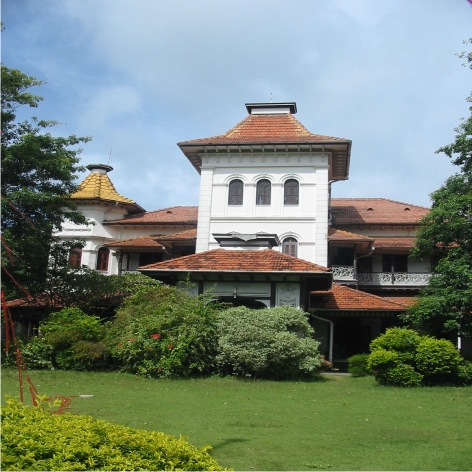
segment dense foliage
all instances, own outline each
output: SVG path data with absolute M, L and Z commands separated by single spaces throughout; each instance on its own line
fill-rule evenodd
M 357 354 L 348 358 L 348 371 L 352 376 L 357 377 L 361 377 L 370 375 L 370 371 L 368 365 L 369 354 Z
M 368 369 L 374 374 L 376 379 L 380 384 L 407 387 L 426 385 L 454 384 L 463 385 L 472 384 L 472 364 L 462 358 L 456 348 L 450 341 L 443 339 L 438 339 L 428 336 L 421 336 L 413 330 L 402 328 L 390 328 L 385 333 L 374 340 L 370 345 L 371 353 L 368 359 Z
M 314 332 L 308 321 L 308 315 L 301 310 L 285 306 L 260 310 L 254 310 L 244 307 L 231 308 L 220 313 L 218 317 L 217 329 L 218 333 L 218 352 L 216 359 L 219 371 L 224 374 L 235 375 L 245 377 L 252 377 L 276 379 L 294 379 L 306 376 L 310 376 L 319 371 L 322 361 L 318 348 L 320 344 L 312 338 Z
M 2 213 L 1 220 L 3 240 L 2 249 L 2 262 L 4 269 L 2 284 L 10 298 L 23 294 L 19 286 L 23 287 L 33 294 L 42 292 L 47 274 L 49 250 L 53 239 L 54 231 L 59 230 L 65 219 L 78 223 L 86 223 L 85 218 L 75 210 L 68 196 L 76 190 L 77 173 L 83 169 L 79 165 L 80 150 L 74 146 L 90 139 L 72 135 L 68 137 L 55 137 L 46 130 L 58 123 L 51 121 L 44 121 L 33 118 L 29 121 L 16 122 L 17 109 L 21 106 L 37 107 L 42 98 L 27 92 L 31 88 L 43 83 L 19 71 L 2 65 L 1 100 L 2 109 L 1 118 L 1 154 L 2 176 L 1 185 Z
M 118 311 L 109 330 L 107 341 L 111 352 L 121 365 L 124 371 L 152 377 L 185 377 L 195 375 L 214 373 L 214 361 L 217 344 L 215 322 L 218 306 L 210 302 L 210 295 L 192 297 L 173 287 L 162 285 L 157 287 L 145 289 L 127 299 Z
M 472 113 L 455 129 L 456 135 L 453 143 L 440 148 L 437 152 L 443 152 L 451 159 L 453 164 L 460 168 L 460 172 L 448 178 L 442 187 L 431 194 L 432 204 L 431 212 L 423 218 L 412 255 L 421 260 L 426 258 L 441 259 L 432 268 L 433 276 L 428 287 L 423 290 L 418 298 L 418 304 L 411 307 L 403 319 L 420 332 L 436 336 L 445 336 L 451 339 L 461 336 L 472 336 L 472 161 Z M 466 65 L 472 69 L 472 52 L 465 52 L 459 55 L 467 60 Z M 472 94 L 466 99 L 472 103 Z M 472 39 L 465 42 L 472 43 Z M 468 109 L 472 112 L 472 106 Z
M 189 444 L 183 437 L 176 438 L 160 432 L 139 430 L 113 424 L 87 416 L 65 414 L 59 415 L 52 414 L 46 407 L 29 407 L 11 400 L 1 411 L 2 429 L 2 458 L 1 462 L 2 470 L 34 470 L 38 471 L 93 470 L 223 470 L 209 454 L 209 445 L 199 449 Z

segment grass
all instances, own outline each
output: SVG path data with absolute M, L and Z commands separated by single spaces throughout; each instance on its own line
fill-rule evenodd
M 191 443 L 199 447 L 208 444 L 213 446 L 212 455 L 224 466 L 242 470 L 472 470 L 471 420 L 472 416 L 472 387 L 446 387 L 405 389 L 377 386 L 372 378 L 354 378 L 347 376 L 331 376 L 315 382 L 240 381 L 233 379 L 153 380 L 115 373 L 87 373 L 56 371 L 38 371 L 29 373 L 40 394 L 55 395 L 94 394 L 92 399 L 73 399 L 74 413 L 91 415 L 98 418 L 136 428 L 162 431 L 169 434 L 186 436 Z M 16 371 L 4 369 L 2 373 L 2 402 L 6 394 L 18 396 L 18 383 Z

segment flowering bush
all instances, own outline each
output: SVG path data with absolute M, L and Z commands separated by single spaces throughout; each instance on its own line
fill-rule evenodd
M 216 351 L 216 338 L 215 319 L 218 307 L 210 302 L 209 296 L 192 297 L 173 287 L 161 286 L 147 289 L 128 298 L 118 311 L 110 327 L 107 339 L 107 344 L 112 354 L 122 366 L 123 371 L 151 377 L 185 377 L 195 375 L 212 373 Z
M 293 379 L 312 375 L 318 371 L 322 363 L 321 356 L 318 349 L 319 343 L 312 338 L 314 332 L 308 321 L 308 315 L 301 310 L 290 307 L 280 307 L 258 310 L 254 310 L 244 307 L 226 309 L 218 315 L 218 352 L 216 359 L 220 373 L 248 377 L 254 376 L 273 379 Z

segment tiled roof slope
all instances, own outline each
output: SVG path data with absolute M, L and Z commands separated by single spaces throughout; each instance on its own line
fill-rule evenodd
M 328 230 L 328 239 L 331 241 L 374 241 L 374 238 L 365 235 L 361 235 L 341 230 L 335 228 L 329 227 Z
M 70 196 L 71 199 L 97 199 L 122 203 L 136 205 L 134 201 L 119 194 L 116 190 L 113 184 L 107 174 L 94 173 L 90 173 L 79 186 L 79 190 Z
M 402 248 L 409 249 L 415 246 L 415 242 L 416 238 L 412 237 L 375 237 L 375 245 L 376 249 L 385 248 Z
M 405 311 L 405 306 L 401 303 L 397 303 L 381 297 L 343 286 L 333 283 L 332 289 L 327 291 L 319 291 L 311 292 L 311 295 L 320 295 L 327 298 L 327 300 L 323 302 L 322 309 L 347 310 L 377 310 L 400 311 Z
M 429 212 L 428 208 L 387 199 L 381 198 L 333 198 L 331 201 L 331 212 L 333 225 L 360 225 L 365 224 L 369 225 L 378 224 L 390 225 L 395 224 L 416 224 L 424 216 Z
M 250 114 L 239 123 L 224 134 L 207 138 L 186 141 L 178 143 L 178 145 L 201 144 L 207 145 L 247 143 L 311 143 L 333 141 L 340 141 L 345 142 L 350 140 L 342 138 L 314 134 L 310 132 L 291 114 L 276 114 L 272 115 L 268 114 L 254 115 Z
M 388 300 L 393 302 L 402 304 L 407 307 L 412 305 L 416 303 L 417 301 L 416 297 L 384 297 Z
M 168 235 L 162 235 L 158 237 L 158 240 L 168 242 L 177 241 L 175 242 L 187 240 L 196 239 L 197 235 L 197 229 L 192 229 L 184 231 Z
M 112 248 L 123 249 L 136 249 L 140 248 L 144 249 L 159 248 L 165 247 L 157 241 L 158 236 L 143 236 L 139 237 L 133 238 L 125 240 L 114 241 L 104 245 Z
M 216 249 L 199 253 L 141 267 L 139 269 L 153 270 L 198 271 L 217 271 L 222 272 L 231 271 L 254 272 L 303 272 L 320 273 L 329 272 L 328 268 L 269 249 L 263 250 L 235 250 Z
M 154 211 L 146 212 L 141 213 L 117 220 L 113 220 L 103 223 L 110 225 L 176 225 L 180 224 L 191 225 L 196 225 L 198 217 L 198 207 L 194 206 L 176 206 Z

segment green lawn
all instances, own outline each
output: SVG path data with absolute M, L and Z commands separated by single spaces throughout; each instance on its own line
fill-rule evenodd
M 135 428 L 157 430 L 174 435 L 184 435 L 195 446 L 213 445 L 212 455 L 224 466 L 240 470 L 313 470 L 324 468 L 335 470 L 472 470 L 472 387 L 446 387 L 405 389 L 377 386 L 372 378 L 352 378 L 348 376 L 331 376 L 316 382 L 239 381 L 232 379 L 178 380 L 152 380 L 116 373 L 88 373 L 53 371 L 37 371 L 29 373 L 40 394 L 55 395 L 94 394 L 92 399 L 73 399 L 74 413 L 89 415 Z M 7 394 L 18 396 L 18 383 L 16 371 L 4 369 L 2 373 L 2 403 Z

